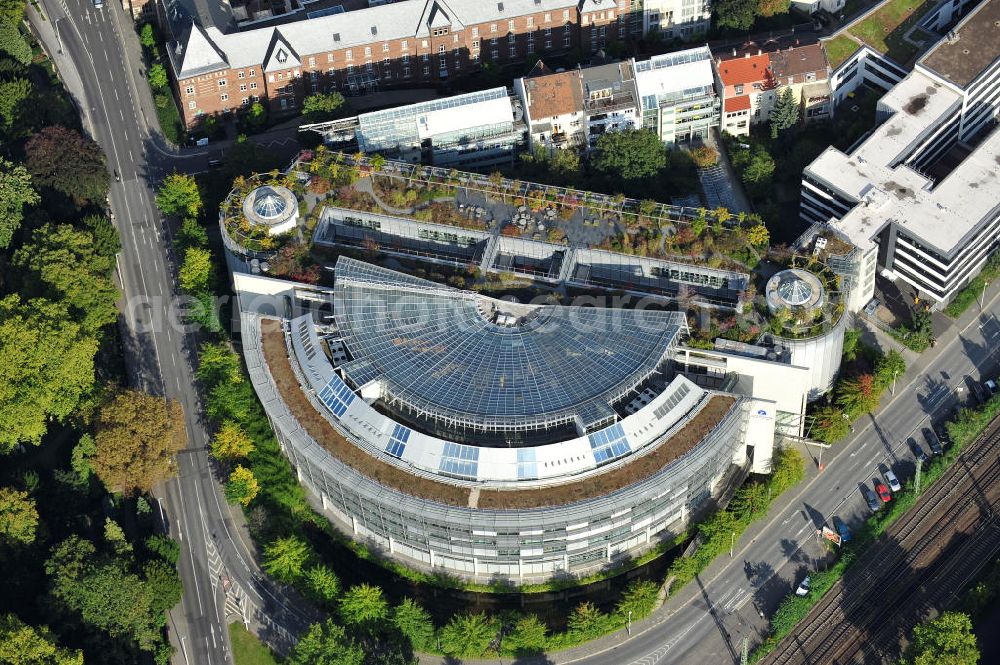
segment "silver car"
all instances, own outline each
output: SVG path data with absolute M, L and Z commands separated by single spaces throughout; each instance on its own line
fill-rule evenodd
M 901 486 L 896 476 L 891 469 L 885 468 L 883 471 L 883 475 L 890 489 L 894 492 L 898 492 L 901 490 Z

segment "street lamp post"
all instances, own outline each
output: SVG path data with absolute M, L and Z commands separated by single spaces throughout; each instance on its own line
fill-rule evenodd
M 894 371 L 893 375 L 893 379 L 891 391 L 891 394 L 894 395 L 894 391 L 896 383 L 897 371 Z
M 735 531 L 731 531 L 731 543 L 730 556 L 732 559 L 734 555 L 735 535 Z
M 982 312 L 984 305 L 985 291 L 988 285 L 988 281 L 983 280 L 985 281 L 984 282 L 981 294 L 980 301 L 980 308 Z
M 631 626 L 632 610 L 628 610 L 627 624 L 626 628 L 627 630 L 627 634 L 630 638 L 631 632 Z

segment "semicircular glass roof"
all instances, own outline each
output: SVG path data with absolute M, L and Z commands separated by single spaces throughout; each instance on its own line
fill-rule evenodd
M 792 274 L 782 280 L 782 281 L 777 287 L 777 291 L 782 300 L 788 304 L 794 306 L 801 305 L 809 301 L 812 295 L 812 288 L 802 279 Z
M 253 208 L 256 214 L 265 219 L 272 219 L 281 216 L 285 211 L 287 207 L 287 202 L 280 194 L 270 187 L 264 186 L 257 189 L 254 199 Z
M 341 256 L 335 266 L 335 320 L 352 360 L 340 365 L 352 383 L 359 387 L 380 379 L 387 394 L 429 417 L 456 420 L 464 425 L 516 430 L 518 421 L 561 423 L 576 414 L 586 425 L 615 415 L 609 404 L 624 396 L 657 371 L 684 323 L 684 316 L 676 312 L 542 305 L 516 321 L 493 322 L 482 314 L 493 300 Z

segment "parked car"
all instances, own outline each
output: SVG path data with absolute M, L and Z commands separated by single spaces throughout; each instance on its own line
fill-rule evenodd
M 851 532 L 845 523 L 838 516 L 834 516 L 832 521 L 833 521 L 834 528 L 840 537 L 842 543 L 850 542 L 851 538 Z
M 919 464 L 923 464 L 927 462 L 929 458 L 927 456 L 920 445 L 916 440 L 910 438 L 910 448 L 913 453 L 916 460 Z
M 933 430 L 942 446 L 949 446 L 952 442 L 944 423 L 939 423 L 934 425 Z M 953 421 L 954 417 L 947 419 Z
M 104 4 L 103 0 L 93 0 L 94 7 L 97 9 L 102 9 Z
M 868 506 L 873 512 L 877 511 L 881 508 L 882 502 L 872 489 L 866 484 L 861 484 L 861 490 Z
M 873 479 L 873 485 L 876 492 L 883 503 L 887 503 L 891 500 L 892 496 L 886 484 L 877 479 Z
M 923 428 L 922 432 L 933 455 L 943 455 L 943 449 L 935 433 L 929 428 Z
M 797 597 L 798 596 L 803 597 L 808 595 L 810 590 L 810 579 L 808 574 L 800 583 L 796 589 L 795 593 Z
M 890 489 L 894 492 L 898 492 L 901 490 L 901 486 L 897 477 L 892 470 L 887 467 L 882 469 L 882 474 L 886 481 Z

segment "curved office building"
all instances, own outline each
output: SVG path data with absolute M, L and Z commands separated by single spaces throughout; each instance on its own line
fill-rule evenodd
M 673 349 L 687 331 L 684 316 L 671 312 L 533 305 L 491 299 L 341 257 L 336 265 L 333 291 L 287 285 L 283 318 L 261 316 L 243 307 L 243 345 L 252 380 L 289 459 L 341 529 L 407 564 L 480 579 L 540 580 L 558 573 L 586 574 L 626 555 L 633 556 L 682 530 L 692 515 L 720 491 L 720 481 L 733 464 L 744 464 L 749 399 L 702 389 L 672 370 Z M 319 311 L 301 313 L 304 300 L 321 303 Z

